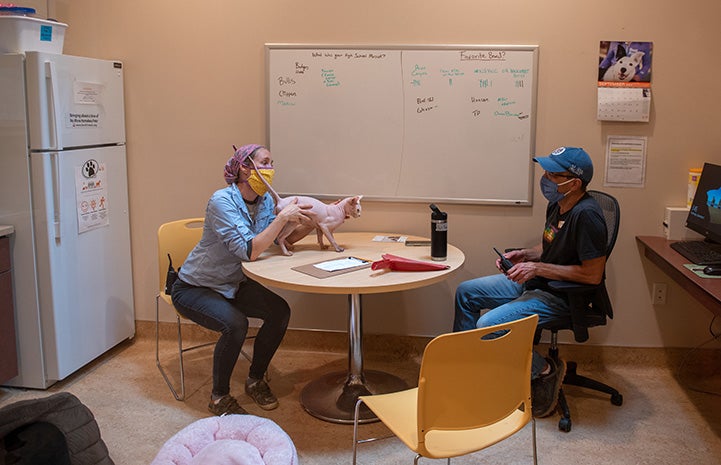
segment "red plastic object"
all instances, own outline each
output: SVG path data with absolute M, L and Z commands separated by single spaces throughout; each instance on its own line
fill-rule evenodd
M 383 254 L 381 260 L 372 263 L 371 268 L 373 270 L 386 269 L 386 268 L 394 271 L 434 271 L 447 269 L 451 267 L 448 265 L 410 259 L 390 254 Z

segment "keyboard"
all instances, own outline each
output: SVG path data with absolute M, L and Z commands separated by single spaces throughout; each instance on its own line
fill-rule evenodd
M 721 264 L 721 244 L 712 244 L 702 241 L 678 241 L 670 244 L 670 247 L 696 265 L 710 265 Z

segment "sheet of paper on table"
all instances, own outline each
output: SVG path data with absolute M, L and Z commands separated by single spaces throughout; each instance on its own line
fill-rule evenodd
M 370 261 L 365 260 L 355 257 L 344 257 L 346 258 L 332 260 L 319 263 L 313 265 L 313 266 L 322 270 L 331 272 L 343 270 L 360 266 L 367 264 Z
M 373 238 L 374 243 L 375 242 L 398 242 L 402 243 L 406 241 L 407 240 L 407 236 L 388 236 L 378 235 Z

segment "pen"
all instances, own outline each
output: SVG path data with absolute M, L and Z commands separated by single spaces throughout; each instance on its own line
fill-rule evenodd
M 432 241 L 428 240 L 406 240 L 405 245 L 410 247 L 415 246 L 430 246 Z

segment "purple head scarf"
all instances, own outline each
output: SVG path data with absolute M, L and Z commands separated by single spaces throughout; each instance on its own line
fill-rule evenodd
M 224 169 L 224 175 L 225 181 L 229 184 L 233 184 L 237 183 L 239 174 L 240 167 L 247 158 L 259 149 L 266 147 L 256 144 L 248 144 L 250 145 L 245 145 L 236 150 L 233 156 L 227 162 Z

